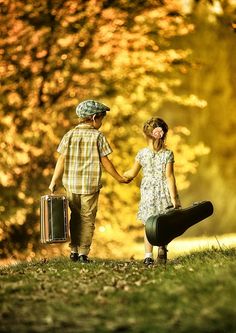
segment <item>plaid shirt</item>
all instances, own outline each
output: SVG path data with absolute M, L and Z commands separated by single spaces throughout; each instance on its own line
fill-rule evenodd
M 87 124 L 80 124 L 65 134 L 58 147 L 57 151 L 65 156 L 63 179 L 62 178 L 63 184 L 67 191 L 77 194 L 90 194 L 98 191 L 102 187 L 101 182 L 101 176 L 102 170 L 100 161 L 100 157 L 108 156 L 112 151 L 112 150 L 104 135 L 93 127 Z

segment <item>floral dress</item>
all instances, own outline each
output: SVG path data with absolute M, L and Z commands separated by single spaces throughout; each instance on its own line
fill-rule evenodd
M 144 148 L 137 153 L 136 159 L 142 167 L 143 171 L 143 176 L 140 189 L 141 193 L 141 199 L 139 204 L 139 208 L 137 218 L 145 224 L 146 221 L 150 216 L 159 214 L 165 212 L 167 207 L 172 205 L 171 200 L 170 194 L 168 188 L 166 176 L 166 166 L 168 162 L 174 162 L 174 156 L 173 152 L 167 149 L 163 149 L 157 152 L 155 152 L 149 148 Z

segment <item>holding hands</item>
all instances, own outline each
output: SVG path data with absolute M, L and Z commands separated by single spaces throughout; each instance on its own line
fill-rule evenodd
M 124 177 L 129 180 L 130 183 L 133 179 L 134 178 L 131 173 L 129 169 L 128 171 L 127 171 L 123 173 L 123 177 Z
M 121 175 L 118 181 L 119 183 L 123 183 L 127 184 L 130 183 L 131 180 L 126 177 L 123 175 L 122 177 Z
M 141 166 L 136 160 L 132 168 L 128 170 L 125 173 L 124 171 L 123 177 L 127 178 L 128 180 L 129 178 L 129 182 L 133 180 L 138 174 L 141 168 Z

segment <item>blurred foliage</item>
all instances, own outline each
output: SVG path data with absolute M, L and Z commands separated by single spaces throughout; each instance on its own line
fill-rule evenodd
M 181 1 L 168 0 L 164 1 L 90 0 L 85 1 L 59 0 L 18 1 L 1 0 L 2 8 L 1 16 L 0 71 L 2 80 L 0 110 L 1 143 L 0 158 L 1 215 L 0 236 L 0 256 L 18 255 L 23 249 L 32 257 L 37 250 L 46 251 L 44 247 L 39 245 L 39 204 L 40 196 L 46 193 L 57 157 L 56 148 L 61 138 L 72 126 L 76 125 L 75 106 L 83 99 L 92 98 L 101 100 L 112 108 L 104 123 L 102 130 L 107 136 L 114 150 L 112 160 L 121 173 L 130 166 L 138 150 L 146 144 L 142 135 L 142 125 L 145 120 L 154 115 L 158 115 L 158 111 L 165 102 L 197 109 L 204 109 L 208 103 L 191 92 L 189 95 L 176 93 L 182 82 L 180 77 L 198 66 L 191 59 L 191 48 L 173 47 L 173 39 L 180 39 L 194 32 L 194 24 L 189 16 L 185 16 L 184 7 Z M 128 230 L 131 243 L 137 236 L 132 233 L 137 225 L 135 218 L 139 196 L 138 181 L 129 185 L 120 185 L 108 176 L 104 175 L 104 187 L 101 194 L 97 230 L 106 235 L 105 239 L 98 236 L 94 239 L 98 249 L 100 241 L 108 249 L 115 245 L 120 246 L 126 242 Z M 209 153 L 209 149 L 201 142 L 190 146 L 186 141 L 190 133 L 186 126 L 177 126 L 170 131 L 169 144 L 176 154 L 176 171 L 179 190 L 189 187 L 189 174 L 196 172 L 197 166 L 196 157 Z
M 190 47 L 193 51 L 189 58 L 191 62 L 195 63 L 195 68 L 190 68 L 187 74 L 180 74 L 181 86 L 177 88 L 176 93 L 182 92 L 195 94 L 201 99 L 207 101 L 206 107 L 198 112 L 192 107 L 186 108 L 172 103 L 164 104 L 159 112 L 173 123 L 180 123 L 184 126 L 191 129 L 191 134 L 186 142 L 191 145 L 201 140 L 210 148 L 210 154 L 201 158 L 197 174 L 189 176 L 190 185 L 188 189 L 182 192 L 182 196 L 186 204 L 190 202 L 207 198 L 213 201 L 215 208 L 214 216 L 209 219 L 209 223 L 202 223 L 186 232 L 188 236 L 207 234 L 231 233 L 236 231 L 235 217 L 236 197 L 235 191 L 236 181 L 235 175 L 236 163 L 235 155 L 236 135 L 235 129 L 236 123 L 235 107 L 236 103 L 236 65 L 235 61 L 236 53 L 236 32 L 234 24 L 236 16 L 236 4 L 229 0 L 227 7 L 227 2 L 222 2 L 222 8 L 215 6 L 215 10 L 218 8 L 216 16 L 200 2 L 194 9 L 194 15 L 191 19 L 195 26 L 194 32 L 183 37 L 175 39 L 174 45 L 183 48 Z M 215 2 L 219 6 L 221 2 Z

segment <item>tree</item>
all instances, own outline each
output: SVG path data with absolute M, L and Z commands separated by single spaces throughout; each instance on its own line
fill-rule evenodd
M 103 1 L 89 0 L 85 1 L 59 0 L 17 1 L 4 0 L 1 17 L 2 31 L 0 54 L 2 82 L 2 93 L 0 109 L 1 117 L 0 123 L 2 148 L 0 152 L 1 220 L 0 232 L 1 246 L 0 251 L 3 257 L 26 249 L 30 253 L 34 253 L 38 247 L 39 233 L 39 197 L 46 192 L 55 163 L 57 145 L 62 136 L 76 121 L 74 109 L 78 102 L 91 97 L 101 100 L 112 106 L 112 110 L 104 127 L 115 149 L 113 157 L 115 165 L 124 170 L 132 161 L 137 149 L 143 145 L 140 127 L 145 120 L 158 110 L 164 101 L 169 100 L 180 104 L 191 105 L 202 108 L 205 104 L 195 96 L 177 96 L 173 91 L 181 83 L 175 74 L 179 72 L 184 73 L 191 64 L 188 59 L 191 50 L 171 48 L 171 38 L 189 33 L 195 28 L 181 13 L 176 1 L 138 0 L 132 2 L 124 0 Z M 121 231 L 127 228 L 124 224 L 124 215 L 128 226 L 134 218 L 135 206 L 131 204 L 137 201 L 137 189 L 135 184 L 125 190 L 105 176 L 106 186 L 101 198 L 101 208 L 99 219 L 112 224 Z M 170 136 L 170 140 L 177 153 L 183 156 L 179 162 L 181 173 L 179 177 L 180 188 L 188 186 L 186 175 L 196 169 L 195 158 L 198 153 L 208 153 L 203 146 L 192 149 L 184 143 L 184 138 L 188 133 L 187 129 L 179 127 Z

